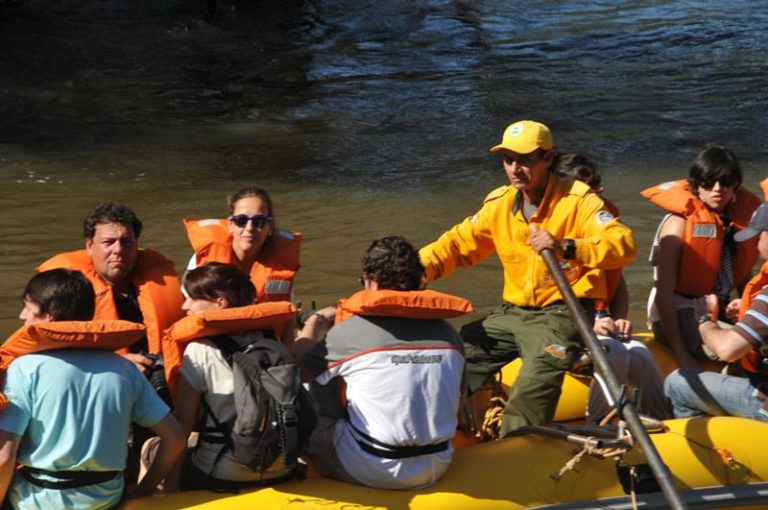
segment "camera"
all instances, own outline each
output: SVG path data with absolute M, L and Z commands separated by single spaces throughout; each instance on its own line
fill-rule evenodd
M 164 370 L 164 364 L 162 355 L 153 353 L 143 353 L 143 355 L 152 361 L 153 365 L 149 367 L 146 373 L 146 376 L 151 385 L 163 400 L 170 405 L 171 401 L 170 394 Z

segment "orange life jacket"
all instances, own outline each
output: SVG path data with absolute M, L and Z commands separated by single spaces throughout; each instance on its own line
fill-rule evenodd
M 251 268 L 249 276 L 257 291 L 257 302 L 272 301 L 288 301 L 291 297 L 295 276 L 300 267 L 300 254 L 301 234 L 275 229 Z M 194 250 L 198 266 L 211 262 L 220 262 L 240 267 L 232 248 L 232 237 L 229 232 L 227 220 L 208 219 L 204 220 L 193 220 L 185 219 L 184 222 L 189 240 Z
M 760 269 L 759 273 L 752 278 L 745 287 L 742 297 L 738 320 L 742 319 L 750 307 L 755 297 L 765 285 L 768 285 L 768 261 L 766 261 Z M 740 359 L 740 363 L 745 370 L 752 373 L 758 373 L 761 363 L 763 357 L 758 350 L 753 349 Z M 759 185 L 764 194 L 764 200 L 768 201 L 768 178 L 761 180 Z
M 387 316 L 420 319 L 446 319 L 460 316 L 472 312 L 473 308 L 469 301 L 459 297 L 430 290 L 407 291 L 385 290 L 363 290 L 356 293 L 347 299 L 340 300 L 337 307 L 336 324 L 355 315 L 382 316 Z
M 691 191 L 687 181 L 681 180 L 663 183 L 642 191 L 641 195 L 670 212 L 684 217 L 686 221 L 683 239 L 684 244 L 679 266 L 675 291 L 688 296 L 701 296 L 713 292 L 720 264 L 725 235 L 725 228 L 718 214 L 711 210 L 697 197 Z M 759 198 L 741 185 L 735 192 L 734 198 L 726 209 L 732 226 L 739 230 L 745 228 L 753 212 L 760 204 Z M 756 239 L 736 244 L 733 265 L 734 285 L 739 285 L 749 274 L 758 256 Z
M 739 316 L 740 321 L 749 309 L 755 297 L 765 285 L 768 285 L 768 262 L 764 262 L 758 274 L 751 279 L 745 287 L 740 305 Z M 761 365 L 762 355 L 755 349 L 753 349 L 745 355 L 740 360 L 742 367 L 749 372 L 757 373 Z
M 292 327 L 296 309 L 289 301 L 268 302 L 233 308 L 206 310 L 188 315 L 171 326 L 165 333 L 163 339 L 164 350 L 169 353 L 164 358 L 165 369 L 170 392 L 175 401 L 177 395 L 179 371 L 182 364 L 184 350 L 189 342 L 202 338 L 255 330 L 273 330 L 279 339 L 287 327 Z
M 21 327 L 0 346 L 0 387 L 2 387 L 7 369 L 13 360 L 25 354 L 65 348 L 84 349 L 115 350 L 128 347 L 145 335 L 146 329 L 144 325 L 120 320 L 95 320 L 91 321 L 64 321 L 35 324 Z M 4 409 L 8 402 L 7 397 L 0 392 L 0 410 Z
M 131 280 L 137 292 L 138 303 L 144 319 L 149 352 L 174 357 L 179 353 L 165 351 L 161 341 L 163 331 L 169 327 L 183 316 L 182 305 L 184 300 L 173 262 L 152 249 L 139 249 L 135 266 L 131 276 Z M 91 282 L 95 290 L 96 304 L 94 319 L 106 320 L 119 318 L 114 300 L 113 289 L 95 270 L 90 256 L 84 249 L 56 255 L 37 267 L 39 271 L 60 268 L 64 268 L 81 271 Z M 117 351 L 122 354 L 129 352 L 129 348 L 125 347 Z M 176 344 L 168 346 L 172 350 L 177 348 Z M 166 378 L 169 375 L 166 367 Z

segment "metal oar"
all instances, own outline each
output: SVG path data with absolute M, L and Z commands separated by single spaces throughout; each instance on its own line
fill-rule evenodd
M 561 269 L 552 249 L 546 248 L 540 252 L 575 322 L 586 345 L 590 349 L 597 371 L 602 375 L 615 402 L 620 401 L 622 392 L 621 385 L 618 380 L 590 325 L 585 312 L 570 286 Z M 628 400 L 623 406 L 622 412 L 628 427 L 635 440 L 645 454 L 649 465 L 671 507 L 675 509 L 687 509 L 688 507 L 678 489 L 674 484 L 671 473 L 662 460 L 655 446 L 651 440 L 640 419 L 634 404 Z

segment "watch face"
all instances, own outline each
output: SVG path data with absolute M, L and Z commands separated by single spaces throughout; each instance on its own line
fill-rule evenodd
M 575 257 L 576 245 L 574 240 L 570 239 L 565 239 L 564 242 L 565 246 L 564 253 L 564 257 L 567 259 L 571 259 Z

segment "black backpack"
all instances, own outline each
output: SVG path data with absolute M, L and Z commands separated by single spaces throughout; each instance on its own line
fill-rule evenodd
M 211 338 L 233 370 L 236 417 L 222 424 L 202 399 L 205 412 L 217 426 L 213 428 L 201 428 L 201 439 L 211 443 L 222 442 L 224 446 L 217 456 L 216 463 L 226 450 L 231 450 L 236 461 L 245 465 L 253 471 L 264 472 L 282 455 L 291 476 L 297 473 L 297 460 L 306 447 L 309 437 L 317 422 L 317 417 L 312 399 L 301 382 L 299 365 L 283 343 L 272 338 L 259 339 L 243 347 L 230 337 L 224 335 Z

